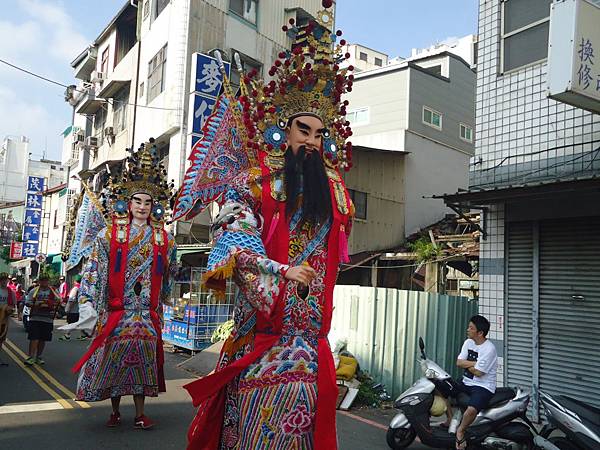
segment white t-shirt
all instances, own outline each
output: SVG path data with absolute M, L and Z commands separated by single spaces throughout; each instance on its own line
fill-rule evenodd
M 465 369 L 463 379 L 463 383 L 468 386 L 478 386 L 486 389 L 493 393 L 496 391 L 497 375 L 497 353 L 495 347 L 491 341 L 487 340 L 479 346 L 471 339 L 467 339 L 464 343 L 458 358 L 463 360 L 476 361 L 474 368 L 484 373 L 480 378 Z

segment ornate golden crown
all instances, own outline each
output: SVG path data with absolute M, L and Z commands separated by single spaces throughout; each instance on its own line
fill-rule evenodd
M 147 142 L 141 145 L 137 152 L 130 150 L 130 156 L 125 159 L 123 170 L 113 176 L 109 180 L 107 197 L 115 215 L 128 214 L 128 201 L 135 193 L 145 193 L 152 197 L 154 204 L 151 217 L 153 221 L 162 221 L 168 209 L 174 186 L 167 181 L 167 170 L 159 161 L 155 142 L 152 138 Z
M 323 159 L 330 168 L 342 168 L 348 170 L 351 166 L 351 143 L 345 140 L 352 135 L 349 122 L 345 118 L 348 101 L 342 101 L 342 95 L 352 90 L 353 75 L 346 75 L 354 67 L 340 68 L 340 62 L 349 58 L 349 54 L 342 54 L 342 48 L 345 44 L 344 39 L 336 44 L 337 37 L 342 35 L 342 31 L 332 32 L 333 16 L 331 10 L 332 0 L 322 0 L 324 9 L 318 12 L 316 19 L 301 26 L 296 25 L 294 19 L 289 20 L 290 25 L 282 28 L 293 40 L 291 51 L 281 52 L 268 73 L 273 79 L 266 84 L 261 80 L 256 79 L 256 71 L 251 71 L 242 78 L 242 86 L 240 100 L 243 110 L 242 120 L 247 133 L 247 145 L 257 150 L 266 146 L 269 154 L 276 157 L 282 156 L 285 150 L 285 136 L 284 131 L 290 119 L 301 114 L 311 114 L 321 118 L 326 129 L 323 138 Z

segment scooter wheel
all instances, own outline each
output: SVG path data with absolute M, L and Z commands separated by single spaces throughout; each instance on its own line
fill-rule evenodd
M 562 437 L 557 437 L 555 438 L 551 438 L 550 441 L 553 444 L 561 450 L 579 450 L 579 447 L 572 443 L 567 439 Z
M 401 450 L 407 448 L 414 440 L 416 436 L 416 432 L 413 427 L 407 428 L 393 428 L 389 427 L 387 432 L 386 439 L 388 445 L 391 449 L 396 450 Z

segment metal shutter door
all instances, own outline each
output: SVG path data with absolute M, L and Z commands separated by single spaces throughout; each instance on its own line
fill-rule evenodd
M 540 388 L 554 394 L 567 394 L 600 407 L 600 392 L 598 385 L 600 370 L 600 217 L 540 222 Z M 573 295 L 585 297 L 583 301 L 573 300 Z
M 508 246 L 506 305 L 506 353 L 507 385 L 511 387 L 519 386 L 528 390 L 532 391 L 532 298 L 533 272 L 533 225 L 529 222 L 517 222 L 508 224 L 507 234 Z

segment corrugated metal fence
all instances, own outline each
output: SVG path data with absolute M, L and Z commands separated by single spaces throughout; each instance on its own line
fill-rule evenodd
M 422 374 L 418 360 L 418 336 L 424 337 L 427 355 L 456 377 L 460 374 L 455 366 L 456 358 L 466 337 L 466 329 L 469 318 L 476 314 L 478 309 L 477 302 L 466 298 L 412 291 L 405 291 L 393 289 L 340 285 L 335 288 L 331 339 L 346 339 L 348 343 L 348 350 L 356 356 L 362 370 L 368 371 L 374 379 L 384 384 L 390 394 L 395 397 L 412 384 Z

